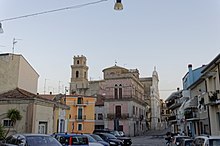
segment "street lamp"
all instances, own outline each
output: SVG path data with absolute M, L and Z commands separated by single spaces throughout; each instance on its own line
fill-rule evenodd
M 121 0 L 116 0 L 116 2 L 114 8 L 116 10 L 123 10 L 123 6 L 121 2 Z
M 3 33 L 3 30 L 1 22 L 0 25 L 0 33 Z

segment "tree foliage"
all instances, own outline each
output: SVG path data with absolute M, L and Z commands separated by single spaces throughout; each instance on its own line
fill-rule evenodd
M 7 113 L 7 118 L 11 121 L 10 124 L 10 125 L 5 135 L 6 138 L 8 134 L 9 132 L 11 127 L 15 127 L 14 126 L 18 120 L 21 120 L 22 118 L 20 111 L 16 109 L 9 109 Z
M 0 126 L 0 140 L 4 139 L 5 137 L 5 131 L 1 123 Z

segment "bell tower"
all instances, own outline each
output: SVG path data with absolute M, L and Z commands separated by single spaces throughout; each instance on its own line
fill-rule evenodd
M 82 56 L 76 55 L 78 56 L 74 56 L 73 61 L 73 65 L 71 65 L 71 75 L 70 90 L 70 94 L 74 94 L 85 95 L 86 91 L 88 88 L 88 70 L 89 68 L 86 63 L 87 60 L 85 56 L 81 55 Z

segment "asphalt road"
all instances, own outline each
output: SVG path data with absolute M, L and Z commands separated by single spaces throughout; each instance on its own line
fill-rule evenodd
M 131 137 L 132 141 L 132 146 L 166 146 L 165 142 L 166 142 L 163 136 L 139 136 L 135 137 Z

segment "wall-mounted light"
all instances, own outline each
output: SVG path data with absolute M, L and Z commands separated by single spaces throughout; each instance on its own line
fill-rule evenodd
M 0 33 L 3 33 L 3 30 L 1 22 L 0 25 Z
M 123 6 L 121 2 L 121 0 L 116 0 L 116 2 L 114 8 L 116 10 L 123 10 Z

